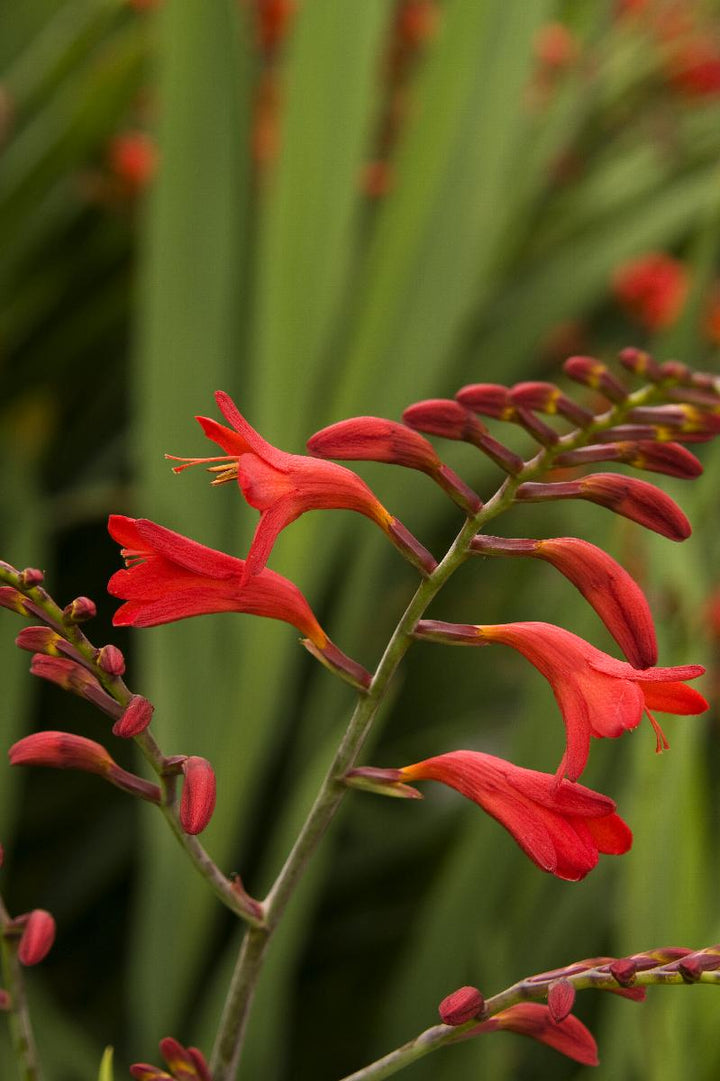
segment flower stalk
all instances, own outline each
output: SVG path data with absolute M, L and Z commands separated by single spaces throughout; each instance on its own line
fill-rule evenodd
M 19 938 L 5 933 L 12 921 L 0 896 L 0 957 L 2 964 L 2 972 L 3 984 L 9 995 L 9 1002 L 7 1010 L 13 1050 L 20 1074 L 21 1081 L 42 1081 L 42 1074 L 37 1052 L 30 1016 L 21 966 L 18 956 Z

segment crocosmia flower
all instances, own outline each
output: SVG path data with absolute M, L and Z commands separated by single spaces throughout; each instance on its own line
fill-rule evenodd
M 615 803 L 608 797 L 583 786 L 537 771 L 519 767 L 494 756 L 470 750 L 462 750 L 439 755 L 392 772 L 399 783 L 434 780 L 453 788 L 477 804 L 509 831 L 522 849 L 537 866 L 561 879 L 575 881 L 582 879 L 598 863 L 598 853 L 621 854 L 629 850 L 633 837 L 626 824 L 615 812 Z
M 703 675 L 704 668 L 698 665 L 637 669 L 604 653 L 573 633 L 554 625 L 540 622 L 524 622 L 485 626 L 461 625 L 422 620 L 415 629 L 418 636 L 456 644 L 505 644 L 523 654 L 550 683 L 562 713 L 567 735 L 566 750 L 557 772 L 574 781 L 581 775 L 587 761 L 591 736 L 615 738 L 636 727 L 646 712 L 656 732 L 658 751 L 668 746 L 665 736 L 651 711 L 657 710 L 680 715 L 699 714 L 709 707 L 704 697 L 683 682 Z
M 127 568 L 114 573 L 108 584 L 109 593 L 126 601 L 115 613 L 113 621 L 116 626 L 150 627 L 202 614 L 225 612 L 247 613 L 281 620 L 294 626 L 304 635 L 307 648 L 324 663 L 352 682 L 366 687 L 370 677 L 361 666 L 347 657 L 333 644 L 320 626 L 301 591 L 289 580 L 266 568 L 248 578 L 245 573 L 245 561 L 210 548 L 145 519 L 133 519 L 119 515 L 111 515 L 108 526 L 111 536 L 121 544 Z
M 626 263 L 616 270 L 613 279 L 613 291 L 620 304 L 631 317 L 650 331 L 656 331 L 671 325 L 677 318 L 685 301 L 689 286 L 687 270 L 681 262 L 663 253 L 652 253 Z
M 172 1037 L 167 1037 L 160 1041 L 160 1049 L 169 1072 L 149 1064 L 139 1063 L 130 1067 L 130 1075 L 137 1081 L 212 1081 L 207 1061 L 201 1051 L 194 1047 L 185 1047 Z
M 213 483 L 218 484 L 236 479 L 247 502 L 262 513 L 246 561 L 246 576 L 256 575 L 265 567 L 276 538 L 283 529 L 307 511 L 318 509 L 347 509 L 359 512 L 376 523 L 402 553 L 426 575 L 434 570 L 436 561 L 400 522 L 387 511 L 366 484 L 352 471 L 335 463 L 279 450 L 262 438 L 245 419 L 227 394 L 218 391 L 215 396 L 221 412 L 233 427 L 227 427 L 210 418 L 197 418 L 207 436 L 226 452 L 219 458 L 174 459 L 184 463 L 173 468 L 177 473 L 192 465 L 213 462 L 225 463 L 209 467 L 217 475 Z
M 514 1005 L 472 1028 L 468 1035 L 473 1036 L 483 1033 L 505 1030 L 528 1036 L 551 1047 L 560 1053 L 584 1065 L 598 1065 L 597 1045 L 591 1033 L 572 1013 L 559 1023 L 553 1020 L 547 1007 L 541 1004 L 529 1002 Z

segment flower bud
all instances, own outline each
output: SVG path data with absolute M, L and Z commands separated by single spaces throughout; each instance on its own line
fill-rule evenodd
M 610 400 L 614 402 L 624 402 L 628 396 L 629 391 L 608 369 L 604 364 L 595 358 L 584 356 L 572 356 L 565 361 L 563 368 L 568 377 L 579 383 L 600 391 Z
M 182 827 L 187 834 L 194 835 L 201 833 L 207 826 L 212 816 L 216 801 L 216 779 L 211 765 L 206 759 L 196 756 L 187 757 L 182 766 L 184 781 L 179 816 Z
M 470 410 L 457 401 L 438 399 L 431 399 L 413 404 L 403 412 L 403 420 L 411 427 L 429 434 L 464 442 L 474 445 L 494 461 L 505 471 L 512 475 L 518 473 L 524 466 L 523 459 L 490 435 L 486 428 Z
M 160 1049 L 168 1067 L 172 1072 L 177 1081 L 212 1081 L 207 1063 L 202 1053 L 195 1047 L 186 1048 L 172 1037 L 166 1037 L 159 1042 Z
M 149 726 L 155 708 L 147 699 L 140 695 L 133 695 L 121 716 L 115 723 L 112 729 L 113 734 L 121 738 L 131 738 L 137 736 Z
M 432 444 L 417 432 L 403 424 L 377 417 L 355 417 L 336 423 L 314 434 L 307 442 L 308 449 L 316 457 L 349 460 L 379 461 L 403 466 L 421 471 L 435 480 L 458 505 L 469 514 L 476 514 L 482 505 L 478 496 L 439 458 Z
M 470 986 L 463 986 L 443 999 L 438 1008 L 440 1017 L 444 1024 L 455 1027 L 463 1024 L 480 1016 L 484 1009 L 485 1004 L 483 996 L 477 988 Z
M 514 385 L 510 390 L 510 399 L 514 405 L 519 406 L 549 414 L 559 414 L 579 427 L 584 428 L 593 421 L 594 417 L 592 413 L 579 405 L 566 395 L 561 392 L 559 388 L 550 383 L 540 382 L 524 382 Z
M 650 440 L 637 440 L 587 446 L 573 451 L 562 453 L 555 458 L 555 465 L 562 467 L 580 465 L 602 461 L 620 461 L 638 468 L 684 479 L 693 479 L 703 472 L 702 464 L 691 452 L 677 442 L 660 443 Z
M 56 684 L 62 688 L 88 700 L 107 714 L 115 719 L 119 718 L 123 711 L 121 706 L 103 689 L 96 677 L 79 663 L 66 657 L 49 657 L 39 653 L 33 655 L 30 669 L 32 674 Z
M 68 622 L 75 624 L 83 623 L 95 617 L 97 613 L 96 604 L 89 598 L 81 596 L 74 600 L 64 608 L 63 613 L 64 619 Z
M 619 353 L 620 363 L 628 370 L 639 376 L 645 377 L 654 383 L 662 381 L 663 375 L 660 367 L 648 352 L 635 348 L 629 347 Z
M 6 1012 L 10 1010 L 12 1005 L 11 998 L 9 994 L 6 990 L 0 988 L 0 1012 Z
M 479 414 L 503 420 L 515 420 L 515 408 L 510 398 L 509 388 L 499 384 L 479 383 L 464 386 L 456 394 L 457 401 Z
M 576 994 L 574 985 L 567 979 L 562 978 L 553 981 L 548 987 L 547 1003 L 550 1016 L 555 1023 L 559 1024 L 571 1013 L 575 999 Z
M 629 987 L 632 983 L 638 970 L 638 966 L 632 958 L 616 959 L 609 967 L 609 971 L 617 982 L 622 987 Z
M 50 656 L 56 657 L 60 656 L 60 644 L 65 641 L 62 637 L 49 627 L 45 626 L 31 626 L 23 629 L 15 639 L 15 643 L 18 648 L 34 653 L 40 653 Z
M 41 570 L 34 568 L 26 568 L 20 572 L 19 580 L 22 587 L 26 589 L 32 588 L 41 584 L 44 580 L 44 574 Z
M 54 942 L 56 929 L 54 919 L 50 913 L 41 909 L 35 909 L 28 915 L 18 947 L 18 958 L 23 965 L 28 966 L 38 964 L 46 957 Z
M 0 586 L 0 606 L 4 607 L 17 613 L 24 616 L 30 614 L 31 609 L 28 601 L 21 592 L 10 586 Z
M 119 677 L 123 675 L 125 671 L 125 662 L 123 654 L 116 646 L 110 644 L 105 646 L 100 650 L 97 660 L 99 666 L 108 674 L 114 677 Z

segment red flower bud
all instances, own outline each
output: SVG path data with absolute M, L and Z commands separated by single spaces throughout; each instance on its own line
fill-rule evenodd
M 492 437 L 471 410 L 462 405 L 458 401 L 438 399 L 431 399 L 413 404 L 403 412 L 403 419 L 409 426 L 425 433 L 472 444 L 482 451 L 505 471 L 513 475 L 519 472 L 524 466 L 523 459 Z
M 440 1018 L 444 1024 L 455 1027 L 463 1024 L 479 1016 L 483 1011 L 485 1005 L 483 996 L 478 989 L 471 986 L 464 986 L 444 998 L 438 1007 Z
M 23 629 L 15 639 L 15 643 L 18 648 L 34 653 L 40 653 L 55 657 L 60 656 L 60 645 L 65 640 L 48 626 L 31 626 Z
M 620 352 L 619 357 L 621 364 L 627 369 L 635 374 L 646 378 L 655 383 L 662 381 L 663 375 L 660 367 L 647 352 L 632 347 L 628 347 Z
M 91 702 L 110 716 L 116 719 L 120 717 L 122 708 L 102 687 L 96 677 L 79 663 L 66 657 L 49 657 L 37 652 L 32 659 L 31 674 L 55 683 L 62 688 L 78 695 Z
M 561 1022 L 571 1013 L 575 999 L 575 988 L 569 980 L 561 978 L 553 981 L 548 987 L 547 1003 L 550 1016 L 557 1025 Z
M 557 413 L 583 429 L 594 420 L 593 414 L 576 403 L 552 384 L 543 382 L 523 382 L 515 385 L 510 389 L 510 400 L 515 405 L 553 415 Z
M 22 587 L 28 589 L 40 585 L 44 580 L 44 574 L 41 570 L 34 568 L 26 568 L 20 572 L 20 583 Z
M 179 815 L 181 824 L 185 832 L 191 835 L 199 834 L 206 828 L 212 816 L 216 801 L 216 781 L 214 772 L 209 762 L 202 757 L 190 756 L 181 764 L 184 775 L 184 781 Z
M 515 420 L 515 408 L 510 398 L 510 392 L 506 386 L 495 384 L 480 383 L 463 386 L 456 394 L 457 401 L 479 414 L 503 420 Z
M 63 615 L 66 621 L 76 624 L 88 621 L 96 616 L 97 612 L 95 603 L 89 598 L 82 596 L 77 598 L 64 608 Z
M 613 291 L 620 304 L 629 316 L 651 331 L 658 330 L 671 325 L 678 317 L 685 301 L 689 287 L 688 271 L 681 262 L 663 253 L 651 253 L 623 264 L 616 271 L 613 278 Z
M 616 402 L 624 402 L 628 396 L 628 390 L 608 369 L 604 364 L 595 358 L 584 356 L 572 356 L 565 361 L 563 368 L 568 377 L 579 383 L 600 391 L 610 400 Z
M 527 501 L 539 501 L 569 498 L 582 498 L 606 507 L 670 539 L 678 542 L 689 537 L 692 531 L 689 521 L 674 501 L 665 493 L 652 484 L 635 478 L 609 473 L 597 473 L 572 482 L 544 483 L 525 482 L 517 489 L 516 499 Z
M 114 677 L 119 677 L 123 675 L 125 671 L 125 661 L 122 652 L 115 646 L 111 644 L 103 647 L 100 651 L 97 660 L 99 665 L 105 672 Z
M 21 592 L 10 586 L 0 586 L 0 606 L 4 607 L 24 616 L 30 614 L 31 608 L 29 602 Z
M 637 440 L 593 445 L 562 453 L 555 458 L 555 465 L 565 467 L 604 461 L 620 461 L 637 468 L 686 479 L 693 479 L 703 472 L 702 464 L 693 454 L 680 444 L 675 442 L 661 443 L 650 440 Z
M 119 720 L 114 725 L 112 729 L 113 734 L 121 738 L 131 738 L 137 736 L 149 726 L 155 708 L 145 697 L 138 695 L 133 695 Z
M 36 909 L 31 912 L 27 918 L 18 947 L 18 958 L 23 965 L 28 966 L 38 964 L 46 957 L 54 942 L 56 929 L 54 919 L 50 913 L 41 909 Z
M 610 972 L 621 987 L 629 987 L 632 983 L 638 970 L 638 967 L 634 960 L 630 958 L 618 959 L 612 963 L 609 967 Z
M 438 483 L 455 502 L 469 514 L 476 514 L 482 505 L 479 498 L 438 456 L 432 444 L 417 432 L 403 424 L 377 417 L 354 417 L 329 426 L 314 434 L 307 442 L 307 449 L 316 457 L 349 460 L 378 461 L 405 466 L 425 473 Z

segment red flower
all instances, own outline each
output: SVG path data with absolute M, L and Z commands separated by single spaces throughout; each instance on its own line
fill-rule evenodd
M 476 751 L 462 750 L 440 755 L 397 770 L 397 781 L 436 780 L 453 788 L 475 802 L 509 831 L 523 850 L 538 867 L 565 880 L 576 881 L 581 879 L 598 863 L 598 853 L 622 854 L 630 848 L 633 837 L 628 827 L 615 812 L 615 804 L 610 798 L 585 787 L 540 772 L 519 767 L 493 756 Z
M 589 1030 L 572 1014 L 559 1023 L 554 1022 L 547 1007 L 538 1003 L 521 1003 L 504 1010 L 470 1030 L 468 1036 L 474 1036 L 482 1033 L 503 1030 L 511 1031 L 528 1036 L 551 1047 L 570 1058 L 585 1065 L 598 1065 L 597 1045 Z
M 437 563 L 402 524 L 387 511 L 368 487 L 355 473 L 335 463 L 281 451 L 265 441 L 245 420 L 227 394 L 218 391 L 215 396 L 220 410 L 231 425 L 230 429 L 210 418 L 198 417 L 205 434 L 226 452 L 222 458 L 202 458 L 180 459 L 184 464 L 173 468 L 176 473 L 192 465 L 221 460 L 227 463 L 210 467 L 218 474 L 213 483 L 217 485 L 236 478 L 247 502 L 262 513 L 246 561 L 246 576 L 255 575 L 265 567 L 276 538 L 284 528 L 306 512 L 315 509 L 349 509 L 361 513 L 379 525 L 399 550 L 425 574 L 433 571 Z
M 137 1081 L 213 1081 L 204 1054 L 194 1047 L 185 1047 L 172 1037 L 167 1037 L 160 1041 L 160 1050 L 171 1073 L 148 1064 L 139 1063 L 130 1067 L 130 1074 Z
M 628 315 L 650 331 L 656 331 L 669 326 L 675 322 L 684 304 L 689 286 L 687 270 L 681 262 L 663 253 L 652 253 L 623 264 L 615 272 L 613 279 L 613 290 L 617 299 Z
M 357 684 L 366 686 L 370 678 L 362 667 L 343 654 L 329 639 L 319 624 L 300 590 L 286 578 L 266 568 L 247 579 L 245 561 L 207 547 L 150 521 L 112 514 L 108 526 L 111 536 L 121 544 L 128 569 L 115 572 L 108 584 L 109 593 L 126 601 L 113 616 L 115 626 L 150 627 L 198 615 L 228 611 L 241 612 L 278 619 L 290 624 L 306 635 L 306 646 L 324 663 Z
M 135 195 L 147 187 L 156 172 L 158 161 L 158 153 L 156 145 L 149 135 L 140 131 L 129 131 L 117 135 L 111 140 L 108 150 L 108 162 L 111 170 L 123 184 L 128 194 Z
M 645 711 L 656 731 L 658 751 L 668 746 L 661 729 L 650 711 L 654 709 L 680 715 L 701 713 L 709 706 L 703 696 L 682 682 L 703 675 L 704 667 L 696 665 L 661 668 L 637 669 L 604 653 L 569 631 L 544 622 L 524 622 L 485 626 L 469 626 L 422 620 L 416 627 L 416 635 L 442 641 L 471 644 L 503 643 L 522 653 L 550 683 L 561 710 L 567 733 L 567 746 L 557 773 L 576 781 L 584 769 L 589 753 L 590 736 L 616 738 L 639 724 Z
M 609 555 L 598 547 L 578 538 L 552 538 L 544 540 L 502 538 L 479 534 L 471 541 L 471 550 L 481 555 L 510 556 L 528 556 L 545 560 L 553 565 L 572 582 L 594 608 L 635 668 L 646 669 L 657 662 L 657 641 L 651 613 L 643 592 L 631 576 Z

